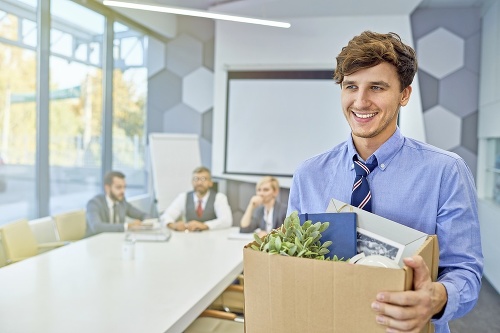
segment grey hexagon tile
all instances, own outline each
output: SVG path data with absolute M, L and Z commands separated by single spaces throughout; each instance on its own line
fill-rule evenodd
M 437 105 L 438 104 L 439 88 L 439 80 L 438 80 L 422 70 L 419 70 L 418 73 L 419 84 L 421 95 L 422 103 L 422 107 L 424 112 L 429 109 Z
M 251 183 L 241 183 L 238 189 L 239 196 L 238 209 L 244 212 L 245 211 L 252 196 L 255 195 L 255 184 Z
M 481 55 L 479 50 L 481 50 L 481 33 L 476 33 L 470 37 L 465 40 L 465 60 L 464 62 L 465 68 L 475 73 L 479 74 L 480 68 Z
M 211 168 L 212 162 L 212 144 L 203 138 L 201 137 L 199 138 L 200 146 L 201 158 L 202 164 Z
M 180 103 L 172 108 L 164 112 L 163 119 L 163 123 L 164 131 L 168 133 L 182 133 L 195 134 L 199 135 L 201 130 L 201 115 L 197 112 L 188 106 L 182 103 Z
M 458 147 L 452 150 L 455 153 L 462 157 L 471 171 L 471 172 L 474 176 L 474 178 L 476 178 L 477 170 L 477 155 L 474 154 L 467 149 L 461 146 Z
M 414 38 L 418 39 L 441 26 L 461 37 L 467 38 L 481 30 L 481 26 L 480 9 L 479 8 L 446 8 L 418 9 L 413 12 L 411 16 L 412 30 Z M 467 25 L 463 23 L 467 21 Z
M 213 125 L 212 127 L 213 121 L 213 109 L 210 109 L 210 110 L 202 114 L 202 131 L 201 136 L 209 142 L 212 142 L 212 131 Z
M 160 41 L 155 38 L 150 36 L 148 39 L 148 50 L 147 55 L 148 59 L 147 63 L 148 71 L 148 77 L 150 78 L 155 75 L 162 70 L 165 69 L 165 64 L 166 60 L 165 57 L 166 47 L 164 43 Z
M 443 28 L 439 28 L 437 29 L 418 40 L 417 45 L 417 53 L 419 61 L 419 66 L 424 70 L 436 78 L 441 79 L 462 67 L 464 63 L 464 40 L 456 35 Z
M 215 50 L 214 52 L 215 47 L 215 43 L 214 39 L 211 39 L 203 44 L 203 66 L 213 71 L 214 67 L 214 62 Z
M 208 111 L 209 109 L 213 107 L 213 100 L 214 82 L 213 73 L 205 67 L 200 67 L 186 76 L 183 80 L 183 93 L 182 98 L 183 102 L 190 106 L 201 113 Z
M 461 142 L 461 146 L 466 148 L 473 153 L 477 155 L 478 153 L 478 111 L 470 114 L 462 119 Z
M 148 93 L 148 99 L 147 122 L 147 132 L 150 133 L 160 132 L 160 133 L 164 131 L 163 126 L 163 110 L 155 107 L 149 102 L 150 95 Z
M 198 40 L 186 34 L 182 34 L 167 44 L 166 49 L 166 65 L 169 70 L 181 77 L 183 77 L 202 65 L 203 59 L 203 49 L 201 41 Z
M 188 16 L 177 16 L 178 30 L 180 33 L 187 34 L 203 42 L 207 41 L 214 38 L 215 32 L 215 20 Z
M 151 78 L 150 78 L 148 86 L 148 94 L 152 97 L 147 99 L 151 105 L 159 109 L 165 110 L 170 108 L 182 101 L 182 80 L 177 76 L 166 70 L 162 70 L 157 74 Z
M 478 75 L 466 69 L 462 69 L 446 77 L 440 81 L 439 96 L 439 104 L 461 117 L 464 117 L 472 113 L 478 109 L 479 81 Z
M 430 144 L 443 149 L 449 150 L 459 146 L 461 137 L 461 118 L 460 118 L 448 110 L 440 106 L 437 106 L 424 113 L 424 118 L 427 141 Z M 446 131 L 442 130 L 446 127 Z

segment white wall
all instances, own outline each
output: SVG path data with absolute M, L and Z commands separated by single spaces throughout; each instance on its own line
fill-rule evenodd
M 220 21 L 216 23 L 215 67 L 214 72 L 215 76 L 212 167 L 213 175 L 245 181 L 253 182 L 260 177 L 223 176 L 225 145 L 226 107 L 226 82 L 228 69 L 245 69 L 250 70 L 269 69 L 333 69 L 335 65 L 335 58 L 343 46 L 354 36 L 365 30 L 371 30 L 379 32 L 397 32 L 407 44 L 413 45 L 412 38 L 410 20 L 408 15 L 394 15 L 392 16 L 368 16 L 305 18 L 283 19 L 292 23 L 291 29 L 283 29 Z M 420 140 L 425 140 L 419 86 L 414 81 L 412 98 L 409 105 L 402 109 L 401 116 L 402 128 L 405 134 Z M 291 178 L 286 178 L 279 181 L 285 187 L 290 185 Z M 276 158 L 286 159 L 286 156 L 277 155 Z M 331 112 L 341 112 L 340 105 L 338 109 Z

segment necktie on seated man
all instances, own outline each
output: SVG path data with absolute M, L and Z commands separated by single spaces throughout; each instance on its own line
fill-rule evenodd
M 203 214 L 202 200 L 198 200 L 198 203 L 196 211 L 198 217 L 201 217 Z
M 372 211 L 371 200 L 371 193 L 368 182 L 366 178 L 374 169 L 378 164 L 376 158 L 372 164 L 366 164 L 358 160 L 356 154 L 353 159 L 356 175 L 352 189 L 351 204 L 352 205 L 370 212 Z
M 115 224 L 115 223 L 119 223 L 118 208 L 118 204 L 115 202 L 113 205 L 113 219 L 112 223 Z

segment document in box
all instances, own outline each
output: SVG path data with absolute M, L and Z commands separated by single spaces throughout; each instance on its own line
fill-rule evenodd
M 325 256 L 331 258 L 335 255 L 340 259 L 346 260 L 357 254 L 356 247 L 356 214 L 347 212 L 345 213 L 324 213 L 308 214 L 310 213 L 299 214 L 300 223 L 303 224 L 305 221 L 310 220 L 314 223 L 319 222 L 329 222 L 329 226 L 326 230 L 322 232 L 322 236 L 320 240 L 323 244 L 326 241 L 332 241 L 332 244 L 328 247 L 329 253 Z
M 358 208 L 332 198 L 326 212 L 332 212 L 347 211 L 357 213 L 357 226 L 362 229 L 367 230 L 371 236 L 375 235 L 379 235 L 399 245 L 400 244 L 402 248 L 402 252 L 399 252 L 397 256 L 399 259 L 398 263 L 401 267 L 405 266 L 401 259 L 411 256 L 419 250 L 426 240 L 428 235 L 422 232 L 398 223 L 364 210 Z

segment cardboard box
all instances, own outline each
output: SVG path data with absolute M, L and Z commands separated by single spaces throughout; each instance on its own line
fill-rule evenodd
M 399 291 L 412 289 L 413 272 L 410 268 L 394 269 L 357 265 L 341 262 L 334 262 L 266 254 L 250 248 L 251 243 L 244 248 L 245 302 L 245 333 L 271 332 L 276 333 L 321 333 L 325 332 L 346 333 L 385 332 L 385 328 L 375 322 L 375 313 L 371 310 L 371 304 L 380 290 Z M 421 255 L 431 271 L 432 279 L 436 280 L 439 257 L 437 236 L 427 236 L 415 253 Z M 430 322 L 422 332 L 429 333 L 434 331 Z M 366 220 L 368 216 L 361 212 Z

